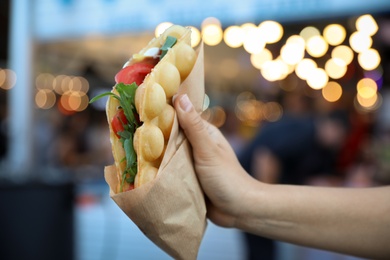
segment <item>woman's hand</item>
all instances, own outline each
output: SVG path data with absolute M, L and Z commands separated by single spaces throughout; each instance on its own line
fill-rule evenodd
M 246 199 L 247 193 L 251 186 L 255 185 L 256 181 L 249 175 L 245 171 L 241 166 L 233 150 L 230 145 L 218 129 L 203 119 L 195 110 L 187 95 L 181 95 L 176 98 L 174 103 L 180 124 L 192 146 L 196 173 L 202 187 L 208 199 L 207 212 L 208 216 L 215 224 L 226 227 L 235 227 L 237 219 L 246 205 Z

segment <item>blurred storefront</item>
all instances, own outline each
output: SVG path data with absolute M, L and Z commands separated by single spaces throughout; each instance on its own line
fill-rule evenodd
M 336 185 L 367 186 L 389 183 L 388 168 L 388 144 L 390 131 L 389 104 L 390 62 L 388 58 L 390 47 L 390 2 L 385 0 L 308 1 L 302 0 L 223 1 L 217 0 L 208 2 L 167 0 L 162 1 L 88 0 L 83 1 L 65 0 L 16 0 L 1 2 L 2 35 L 0 65 L 0 132 L 1 136 L 0 185 L 0 207 L 23 206 L 27 203 L 42 205 L 35 210 L 43 212 L 49 207 L 54 215 L 34 216 L 42 221 L 42 230 L 26 229 L 31 233 L 49 232 L 41 241 L 54 235 L 45 229 L 45 219 L 56 218 L 57 213 L 68 218 L 52 224 L 65 223 L 66 230 L 58 230 L 69 243 L 51 241 L 57 245 L 62 243 L 75 259 L 126 259 L 127 242 L 132 240 L 130 248 L 138 259 L 164 258 L 164 254 L 154 247 L 114 206 L 108 196 L 108 188 L 103 179 L 103 167 L 112 163 L 112 158 L 104 109 L 105 100 L 89 105 L 89 98 L 112 88 L 114 76 L 131 55 L 143 48 L 148 41 L 171 23 L 193 27 L 194 48 L 203 40 L 205 48 L 206 109 L 203 115 L 222 130 L 238 153 L 264 123 L 278 121 L 286 113 L 321 115 L 335 109 L 341 109 L 349 113 L 353 130 L 339 159 L 340 175 Z M 243 259 L 245 252 L 239 233 L 227 231 L 211 226 L 200 252 L 200 259 L 237 259 Z M 33 196 L 41 191 L 47 192 L 47 202 Z M 21 236 L 34 240 L 37 236 L 19 231 Z M 39 259 L 50 259 L 51 255 L 37 254 Z M 9 251 L 0 250 L 0 258 L 8 256 Z M 333 185 L 332 181 L 317 180 L 320 184 Z M 28 215 L 17 207 L 14 214 Z M 48 194 L 53 190 L 62 191 L 61 195 Z M 20 194 L 27 192 L 18 200 L 14 193 Z M 35 247 L 43 247 L 49 242 L 43 242 Z M 280 259 L 293 259 L 281 254 Z M 5 233 L 0 241 L 5 241 L 8 237 Z M 64 206 L 56 209 L 52 204 Z M 23 202 L 25 196 L 31 199 Z

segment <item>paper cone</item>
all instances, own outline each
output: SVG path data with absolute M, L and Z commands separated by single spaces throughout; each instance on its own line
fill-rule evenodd
M 156 178 L 150 182 L 130 191 L 115 194 L 117 179 L 114 165 L 105 167 L 105 178 L 110 187 L 110 196 L 123 211 L 150 240 L 175 259 L 196 259 L 198 252 L 206 227 L 206 209 L 204 197 L 195 173 L 190 145 L 179 126 L 177 118 L 175 118 L 171 134 L 163 160 Z M 204 79 L 203 44 L 197 50 L 198 55 L 194 67 L 189 75 L 179 88 L 179 93 L 187 93 L 197 111 L 202 112 L 204 93 Z

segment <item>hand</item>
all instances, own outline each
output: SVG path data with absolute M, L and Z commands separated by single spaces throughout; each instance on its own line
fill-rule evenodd
M 192 105 L 186 94 L 176 97 L 174 104 L 180 124 L 192 146 L 196 173 L 202 187 L 208 199 L 207 212 L 208 216 L 215 224 L 226 227 L 234 227 L 247 200 L 245 198 L 250 185 L 254 185 L 255 181 L 245 171 L 241 166 L 232 148 L 222 134 L 217 128 L 201 118 Z

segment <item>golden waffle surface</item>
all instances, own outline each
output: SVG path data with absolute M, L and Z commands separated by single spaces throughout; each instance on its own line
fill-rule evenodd
M 137 164 L 138 172 L 135 179 L 134 186 L 136 188 L 150 181 L 156 177 L 160 165 L 168 142 L 175 114 L 175 111 L 172 105 L 172 98 L 177 92 L 181 84 L 186 78 L 193 68 L 196 58 L 196 52 L 191 46 L 191 29 L 177 25 L 173 25 L 164 32 L 163 34 L 149 42 L 147 46 L 129 60 L 129 64 L 136 63 L 138 57 L 142 57 L 145 52 L 154 47 L 160 48 L 164 43 L 168 35 L 176 38 L 177 42 L 157 64 L 151 72 L 146 77 L 144 81 L 137 89 L 135 97 L 135 101 L 136 109 L 143 123 L 135 132 L 133 145 L 137 155 Z M 119 192 L 119 186 L 122 174 L 126 166 L 126 162 L 121 159 L 125 157 L 125 152 L 120 141 L 115 135 L 110 124 L 110 137 L 118 180 L 117 192 Z M 119 103 L 117 99 L 110 97 L 107 103 L 106 110 L 109 123 L 116 113 Z M 123 187 L 123 190 L 128 190 L 128 187 Z M 130 186 L 126 182 L 124 186 Z

